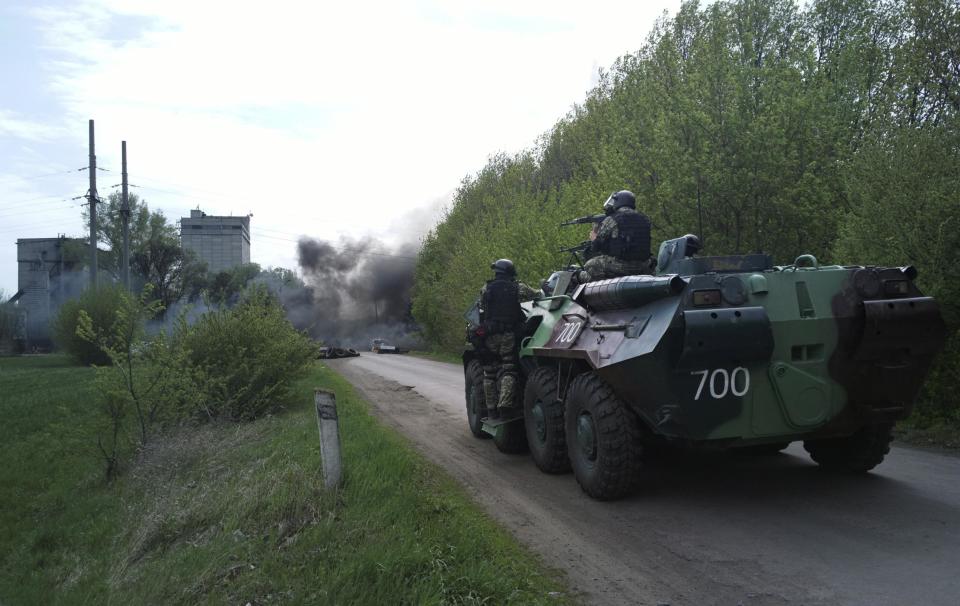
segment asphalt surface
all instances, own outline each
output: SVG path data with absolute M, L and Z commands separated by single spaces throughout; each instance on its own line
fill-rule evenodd
M 960 457 L 895 446 L 882 465 L 866 476 L 842 477 L 821 472 L 797 442 L 780 455 L 765 457 L 724 455 L 675 457 L 647 465 L 644 488 L 629 498 L 613 502 L 595 502 L 582 493 L 573 476 L 541 474 L 528 455 L 501 455 L 490 441 L 473 438 L 466 423 L 463 377 L 461 367 L 408 356 L 365 354 L 361 357 L 327 362 L 360 389 L 381 419 L 399 429 L 428 457 L 448 470 L 494 517 L 552 566 L 565 572 L 571 586 L 586 603 L 672 605 L 690 604 L 773 605 L 789 604 L 960 605 Z

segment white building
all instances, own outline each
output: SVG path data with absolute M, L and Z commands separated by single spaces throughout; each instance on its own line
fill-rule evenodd
M 250 216 L 209 216 L 199 210 L 192 210 L 190 218 L 181 218 L 181 247 L 195 252 L 201 261 L 206 262 L 210 275 L 250 262 Z

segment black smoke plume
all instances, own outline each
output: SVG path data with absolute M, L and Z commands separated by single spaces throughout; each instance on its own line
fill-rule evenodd
M 367 348 L 373 338 L 384 338 L 391 344 L 408 348 L 417 346 L 416 328 L 411 313 L 411 292 L 417 248 L 415 244 L 404 244 L 392 249 L 372 237 L 357 240 L 343 239 L 336 245 L 326 241 L 302 238 L 298 241 L 298 261 L 304 280 L 312 291 L 312 304 L 309 330 L 313 336 L 331 345 L 346 347 Z

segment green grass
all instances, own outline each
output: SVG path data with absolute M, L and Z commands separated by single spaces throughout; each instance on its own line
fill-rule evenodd
M 509 535 L 480 511 L 449 476 L 417 455 L 399 435 L 375 422 L 362 400 L 344 380 L 319 364 L 300 384 L 301 403 L 286 412 L 249 423 L 182 428 L 155 440 L 112 486 L 105 483 L 93 436 L 97 401 L 91 369 L 71 366 L 65 357 L 0 359 L 0 456 L 5 463 L 0 472 L 0 604 L 125 603 L 516 604 L 569 602 L 561 583 Z M 312 388 L 324 387 L 337 392 L 345 465 L 344 486 L 334 494 L 323 491 L 316 422 L 312 406 Z

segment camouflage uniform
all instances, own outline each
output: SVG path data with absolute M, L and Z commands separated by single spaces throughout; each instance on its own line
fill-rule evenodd
M 483 385 L 486 410 L 510 408 L 515 405 L 516 388 L 519 368 L 517 335 L 514 330 L 505 330 L 486 335 L 483 348 L 491 355 L 482 356 L 483 366 Z M 538 292 L 521 282 L 515 282 L 518 293 L 518 303 L 535 297 Z M 499 400 L 497 396 L 497 380 L 500 374 Z M 480 294 L 483 302 L 487 287 Z
M 651 258 L 641 259 L 623 259 L 611 254 L 603 252 L 603 245 L 620 237 L 618 224 L 614 216 L 607 216 L 598 228 L 596 237 L 591 248 L 591 256 L 584 264 L 583 269 L 588 279 L 581 281 L 591 281 L 630 275 L 653 275 L 655 267 Z M 614 212 L 618 213 L 629 214 L 640 214 L 635 210 L 628 207 L 623 207 Z

